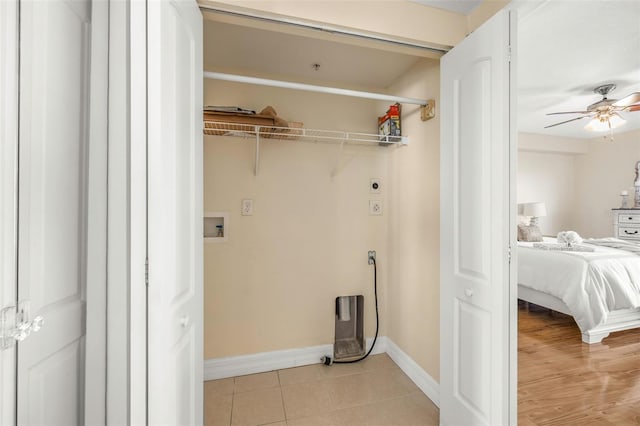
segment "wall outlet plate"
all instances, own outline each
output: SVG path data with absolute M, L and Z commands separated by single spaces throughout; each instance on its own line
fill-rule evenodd
M 371 194 L 380 194 L 381 190 L 381 182 L 379 178 L 373 178 L 371 179 L 370 180 L 370 184 L 369 188 Z
M 380 200 L 369 200 L 369 215 L 382 215 L 382 201 Z
M 245 216 L 249 216 L 253 215 L 253 200 L 251 199 L 243 199 L 242 202 L 241 211 L 241 215 Z

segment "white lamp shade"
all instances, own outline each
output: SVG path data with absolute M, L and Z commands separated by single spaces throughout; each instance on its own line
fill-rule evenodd
M 523 216 L 538 217 L 543 217 L 547 216 L 546 208 L 545 203 L 541 202 L 534 202 L 532 203 L 528 203 L 524 204 L 522 214 Z

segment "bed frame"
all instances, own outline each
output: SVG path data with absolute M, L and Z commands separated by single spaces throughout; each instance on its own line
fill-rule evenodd
M 612 332 L 620 331 L 640 327 L 640 308 L 634 309 L 625 309 L 610 312 L 607 321 L 592 329 L 586 331 L 582 333 L 582 341 L 588 344 L 599 343 Z M 571 316 L 573 316 L 566 304 L 560 299 L 556 297 L 518 284 L 518 298 L 524 301 L 538 305 Z

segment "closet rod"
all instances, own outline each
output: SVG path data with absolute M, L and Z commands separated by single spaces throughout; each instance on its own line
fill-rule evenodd
M 413 98 L 401 97 L 377 93 L 352 90 L 307 84 L 276 80 L 253 77 L 232 74 L 204 71 L 204 77 L 207 78 L 228 81 L 261 85 L 317 92 L 330 94 L 364 98 L 424 106 L 429 103 L 425 100 Z

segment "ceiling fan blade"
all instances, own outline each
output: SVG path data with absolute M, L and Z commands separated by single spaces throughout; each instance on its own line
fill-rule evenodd
M 630 107 L 628 107 L 627 111 L 633 112 L 634 111 L 640 111 L 640 105 L 634 105 Z
M 557 126 L 563 124 L 578 120 L 585 118 L 587 116 L 583 116 L 579 117 L 568 120 L 550 125 L 544 127 L 544 128 L 548 128 Z
M 640 103 L 640 92 L 635 92 L 619 100 L 612 104 L 612 105 L 616 107 L 620 106 L 624 107 L 633 105 L 637 103 Z
M 548 113 L 545 115 L 551 115 L 568 114 L 588 114 L 591 112 L 589 111 L 569 111 L 567 112 L 558 112 Z

